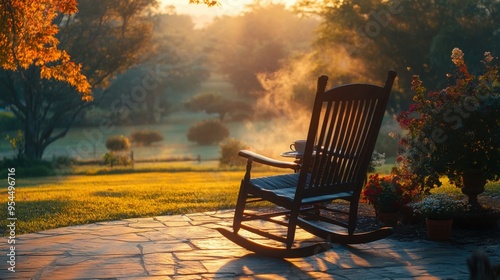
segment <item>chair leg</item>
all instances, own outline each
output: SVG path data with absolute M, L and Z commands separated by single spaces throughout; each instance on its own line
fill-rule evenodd
M 297 223 L 299 212 L 300 207 L 293 207 L 290 213 L 290 216 L 288 222 L 287 234 L 287 238 L 286 245 L 287 249 L 291 249 L 292 246 L 294 242 L 295 235 L 297 224 Z
M 246 186 L 246 180 L 242 180 L 240 186 L 240 188 L 237 201 L 233 222 L 233 230 L 236 234 L 239 230 L 241 225 L 243 214 L 246 204 L 247 195 Z
M 354 233 L 357 223 L 358 207 L 359 199 L 352 199 L 350 202 L 349 218 L 348 227 L 348 234 L 351 235 Z

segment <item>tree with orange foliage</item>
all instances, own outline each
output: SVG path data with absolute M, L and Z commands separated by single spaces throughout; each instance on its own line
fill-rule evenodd
M 58 139 L 64 137 L 83 110 L 93 105 L 94 97 L 104 92 L 111 78 L 130 67 L 137 62 L 142 52 L 147 46 L 151 33 L 151 18 L 148 10 L 156 6 L 156 0 L 108 0 L 97 5 L 94 0 L 80 0 L 77 7 L 76 0 L 0 0 L 0 108 L 7 108 L 23 123 L 24 149 L 23 157 L 30 160 L 41 159 L 46 147 Z
M 1 0 L 0 5 L 0 66 L 7 70 L 23 72 L 33 65 L 40 68 L 40 77 L 46 79 L 53 79 L 66 82 L 83 94 L 83 100 L 92 100 L 90 86 L 86 78 L 81 71 L 81 64 L 74 63 L 66 51 L 57 48 L 59 41 L 55 36 L 59 31 L 58 26 L 53 23 L 59 13 L 68 14 L 74 14 L 77 10 L 76 0 L 50 0 L 38 1 L 16 0 Z

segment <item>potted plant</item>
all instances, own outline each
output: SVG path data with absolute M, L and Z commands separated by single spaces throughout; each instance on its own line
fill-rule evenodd
M 413 204 L 414 211 L 426 219 L 427 233 L 427 237 L 432 240 L 447 240 L 451 237 L 451 233 L 453 221 L 453 218 L 457 213 L 466 211 L 468 208 L 468 204 L 464 201 L 453 196 L 445 194 L 432 194 L 427 196 L 422 200 Z
M 428 193 L 431 188 L 441 185 L 440 177 L 445 176 L 458 187 L 462 188 L 462 192 L 469 196 L 469 202 L 474 210 L 478 210 L 482 208 L 477 199 L 477 195 L 483 191 L 486 180 L 498 180 L 500 172 L 500 82 L 498 65 L 492 64 L 499 59 L 487 52 L 483 61 L 484 70 L 483 74 L 476 76 L 470 74 L 464 61 L 464 53 L 456 47 L 452 52 L 452 60 L 456 68 L 454 73 L 448 75 L 450 83 L 448 87 L 432 91 L 427 91 L 418 75 L 413 77 L 412 86 L 414 103 L 410 105 L 408 110 L 402 112 L 398 115 L 397 120 L 402 128 L 406 130 L 406 134 L 402 136 L 399 142 L 402 156 L 409 173 L 414 175 L 414 179 L 421 187 L 424 193 Z M 472 182 L 476 185 L 471 186 L 467 182 Z M 475 176 L 472 180 L 467 176 Z
M 396 225 L 399 219 L 399 213 L 401 206 L 405 204 L 406 199 L 404 199 L 404 192 L 401 185 L 398 181 L 398 177 L 390 175 L 384 176 L 379 176 L 379 174 L 371 174 L 365 186 L 362 193 L 364 199 L 374 207 L 379 221 L 383 224 L 392 226 Z

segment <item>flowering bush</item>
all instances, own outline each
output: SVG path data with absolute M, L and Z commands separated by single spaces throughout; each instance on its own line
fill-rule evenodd
M 463 58 L 464 54 L 460 49 L 456 48 L 452 52 L 452 61 L 456 67 L 455 73 L 448 76 L 451 85 L 443 89 L 428 92 L 418 76 L 413 77 L 412 86 L 414 103 L 410 105 L 408 111 L 403 111 L 398 115 L 397 120 L 402 128 L 408 132 L 399 141 L 401 155 L 397 161 L 407 168 L 409 174 L 414 174 L 414 180 L 420 184 L 427 192 L 432 187 L 441 185 L 438 177 L 446 175 L 455 186 L 462 187 L 461 176 L 465 171 L 472 169 L 481 169 L 487 180 L 498 180 L 500 172 L 500 88 L 499 67 L 492 62 L 499 59 L 494 57 L 488 52 L 485 53 L 485 58 L 482 62 L 485 68 L 484 74 L 477 76 L 471 75 L 468 70 Z
M 363 190 L 362 194 L 364 199 L 370 204 L 374 207 L 377 212 L 398 212 L 402 205 L 409 201 L 407 200 L 403 189 L 399 183 L 397 177 L 393 176 L 384 176 L 380 177 L 377 173 L 372 175 L 370 175 L 369 179 Z
M 433 220 L 447 220 L 452 219 L 455 214 L 460 212 L 467 211 L 468 205 L 465 201 L 457 199 L 457 197 L 452 196 L 445 194 L 431 194 L 426 197 L 422 200 L 413 204 L 413 208 L 416 213 L 420 214 L 424 217 Z

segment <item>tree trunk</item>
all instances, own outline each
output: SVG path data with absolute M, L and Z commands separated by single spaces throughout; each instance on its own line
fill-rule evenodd
M 42 157 L 44 149 L 42 145 L 40 145 L 39 140 L 39 136 L 37 132 L 40 125 L 40 121 L 35 118 L 33 112 L 28 111 L 26 115 L 25 128 L 24 142 L 25 146 L 24 155 L 28 160 L 40 160 Z

